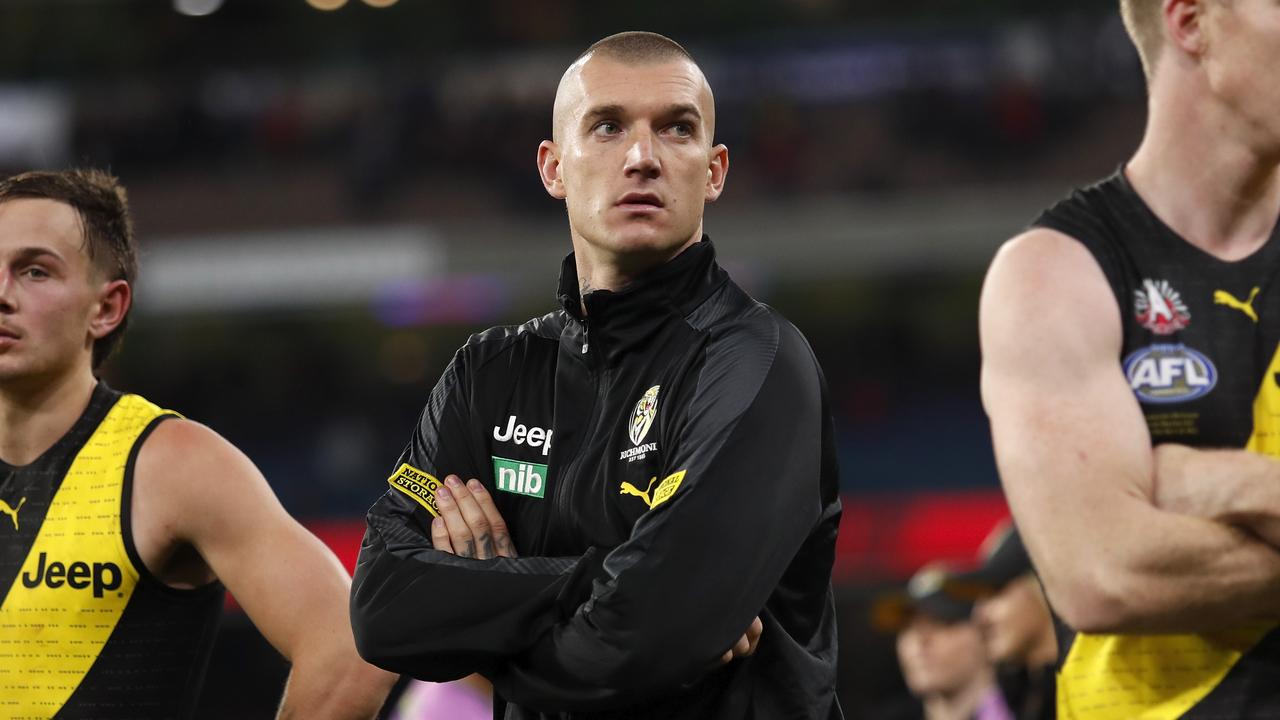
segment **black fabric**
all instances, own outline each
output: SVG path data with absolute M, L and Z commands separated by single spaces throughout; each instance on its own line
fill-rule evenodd
M 124 544 L 141 577 L 120 619 L 80 684 L 54 716 L 56 720 L 155 720 L 192 717 L 212 649 L 212 645 L 222 605 L 223 589 L 218 583 L 194 590 L 179 590 L 163 585 L 142 564 L 134 546 L 129 521 L 133 471 L 138 450 L 157 424 L 173 415 L 161 415 L 137 438 L 126 463 L 118 510 Z M 2 466 L 8 477 L 0 491 L 0 499 L 26 498 L 19 513 L 21 530 L 17 541 L 0 543 L 0 571 L 9 574 L 1 577 L 8 592 L 38 533 L 51 502 L 77 455 L 122 395 L 101 382 L 95 388 L 86 408 L 70 430 L 36 461 L 23 467 Z
M 140 577 L 127 606 L 105 646 L 80 684 L 59 713 L 55 720 L 128 720 L 136 718 L 186 718 L 193 717 L 211 656 L 225 595 L 224 587 L 217 581 L 196 589 L 177 589 L 163 583 L 144 564 L 133 540 L 131 503 L 136 459 L 145 441 L 160 423 L 178 416 L 167 414 L 156 417 L 137 438 L 127 461 L 120 503 L 121 530 L 126 551 Z
M 1216 385 L 1207 394 L 1184 401 L 1151 402 L 1138 395 L 1154 443 L 1175 442 L 1198 447 L 1243 447 L 1253 430 L 1253 402 L 1280 338 L 1280 283 L 1274 282 L 1280 269 L 1280 240 L 1275 236 L 1252 256 L 1236 262 L 1225 262 L 1191 245 L 1160 221 L 1130 186 L 1122 171 L 1111 178 L 1077 192 L 1041 215 L 1033 224 L 1059 231 L 1080 241 L 1098 261 L 1118 300 L 1124 333 L 1121 363 L 1153 345 L 1174 345 L 1192 349 L 1209 359 L 1216 371 Z M 1137 319 L 1136 296 L 1147 293 L 1146 281 L 1165 282 L 1175 291 L 1189 316 L 1185 328 L 1165 334 L 1155 333 Z M 1255 323 L 1238 310 L 1214 301 L 1215 291 L 1226 291 L 1243 301 L 1254 287 L 1260 288 L 1253 305 L 1260 319 Z
M 1056 716 L 1056 674 L 1054 666 L 1050 664 L 1039 668 L 1030 668 L 1024 665 L 998 667 L 997 680 L 999 688 L 1016 720 L 1054 720 Z
M 57 714 L 54 720 L 167 720 L 193 717 L 211 655 L 224 597 L 222 585 L 217 583 L 192 591 L 178 591 L 160 584 L 148 576 L 142 576 L 111 636 L 80 684 Z
M 352 616 L 358 646 L 367 659 L 389 669 L 440 681 L 480 670 L 494 682 L 506 718 L 841 718 L 835 695 L 836 635 L 830 576 L 840 512 L 832 431 L 821 372 L 805 340 L 793 326 L 737 288 L 715 262 L 714 247 L 705 240 L 621 292 L 594 292 L 579 298 L 572 255 L 563 266 L 559 296 L 562 309 L 518 327 L 497 328 L 475 336 L 460 350 L 435 388 L 400 462 L 441 479 L 450 473 L 483 481 L 511 528 L 520 559 L 465 560 L 430 549 L 428 511 L 402 493 L 391 489 L 373 506 L 353 585 Z M 499 490 L 494 458 L 547 466 L 543 498 Z M 716 660 L 759 614 L 766 628 L 756 655 L 718 668 Z M 652 505 L 664 480 L 684 471 L 676 491 Z M 640 401 L 657 392 L 649 424 Z
M 1280 631 L 1273 630 L 1250 652 L 1243 657 L 1214 688 L 1206 698 L 1184 716 L 1184 720 L 1226 720 L 1238 718 L 1280 718 L 1280 649 Z
M 1280 378 L 1264 377 L 1280 341 L 1280 283 L 1275 282 L 1280 269 L 1280 224 L 1261 248 L 1248 257 L 1230 263 L 1196 248 L 1161 221 L 1141 199 L 1120 169 L 1104 181 L 1079 190 L 1041 215 L 1033 224 L 1067 234 L 1083 244 L 1099 264 L 1118 302 L 1123 328 L 1123 346 L 1120 358 L 1145 416 L 1153 444 L 1172 442 L 1205 448 L 1243 448 L 1253 432 L 1253 402 L 1263 383 L 1280 382 Z M 1280 718 L 1280 631 L 1273 630 L 1232 669 L 1227 677 L 1185 717 L 1194 718 Z M 1214 383 L 1208 391 L 1195 396 L 1174 384 L 1174 396 L 1153 400 L 1136 365 L 1156 345 L 1186 357 L 1189 348 L 1212 365 Z M 1139 297 L 1155 291 L 1178 316 L 1175 329 L 1167 323 L 1157 331 L 1150 317 L 1143 317 Z M 1055 617 L 1060 650 L 1059 669 L 1076 637 L 1075 631 Z M 1244 303 L 1257 288 L 1251 303 L 1256 319 L 1228 303 L 1216 301 L 1222 292 Z

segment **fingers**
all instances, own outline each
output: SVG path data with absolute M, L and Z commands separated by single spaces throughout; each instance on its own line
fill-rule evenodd
M 434 548 L 468 558 L 487 559 L 495 557 L 518 557 L 508 528 L 491 496 L 480 482 L 474 479 L 464 485 L 456 475 L 449 475 L 437 493 L 437 504 L 441 515 L 432 525 L 432 540 Z
M 492 543 L 496 556 L 513 558 L 518 556 L 508 529 L 491 496 L 478 480 L 473 479 L 467 483 L 467 487 L 486 519 L 492 536 Z
M 736 658 L 754 655 L 763 631 L 763 625 L 761 619 L 757 616 L 751 623 L 746 631 L 738 640 L 732 648 L 724 653 L 720 659 L 720 664 L 727 664 Z
M 434 549 L 452 554 L 454 553 L 447 528 L 443 517 L 436 517 L 431 524 L 431 538 Z
M 760 618 L 757 616 L 750 625 L 745 636 L 748 640 L 748 648 L 744 655 L 748 656 L 753 655 L 757 647 L 763 631 L 763 624 Z
M 446 477 L 445 484 L 437 493 L 437 504 L 441 512 L 455 554 L 464 558 L 487 559 L 493 556 L 493 543 L 488 521 L 476 500 L 457 476 L 450 475 Z
M 720 664 L 727 664 L 736 658 L 747 654 L 751 647 L 749 639 L 744 633 L 731 648 L 720 657 Z

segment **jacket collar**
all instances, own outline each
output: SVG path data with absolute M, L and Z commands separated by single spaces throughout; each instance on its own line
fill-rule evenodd
M 641 276 L 618 291 L 598 290 L 588 293 L 585 298 L 587 314 L 584 319 L 574 254 L 570 253 L 563 261 L 559 283 L 558 298 L 560 305 L 570 316 L 583 322 L 589 330 L 588 342 L 611 360 L 636 345 L 644 342 L 652 332 L 669 319 L 688 315 L 729 278 L 716 262 L 715 247 L 705 234 L 701 241 L 692 245 L 671 260 Z

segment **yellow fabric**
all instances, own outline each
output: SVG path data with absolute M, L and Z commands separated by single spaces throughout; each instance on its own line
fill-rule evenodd
M 43 720 L 53 717 L 73 693 L 105 645 L 129 601 L 140 575 L 126 552 L 121 523 L 121 495 L 129 453 L 146 426 L 165 411 L 135 395 L 124 395 L 119 399 L 74 459 L 46 514 L 30 553 L 0 608 L 0 716 L 14 720 Z M 54 562 L 62 565 L 63 573 L 54 572 Z
M 1257 625 L 1208 635 L 1077 635 L 1058 679 L 1058 717 L 1062 719 L 1101 720 L 1162 720 L 1179 718 L 1204 698 L 1223 678 L 1231 668 L 1273 625 Z
M 1254 404 L 1254 427 L 1253 432 L 1246 445 L 1246 449 L 1280 459 L 1280 386 L 1276 377 L 1280 370 L 1280 345 L 1276 351 L 1264 376 Z
M 1058 717 L 1065 720 L 1161 720 L 1181 717 L 1209 694 L 1246 652 L 1277 626 L 1273 623 L 1261 623 L 1206 635 L 1077 635 L 1058 678 Z M 1254 430 L 1246 445 L 1248 450 L 1280 458 L 1280 386 L 1276 377 L 1280 370 L 1280 346 L 1264 376 L 1254 404 Z

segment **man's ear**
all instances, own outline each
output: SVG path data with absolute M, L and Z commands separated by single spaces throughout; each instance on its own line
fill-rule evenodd
M 1166 36 L 1175 47 L 1192 56 L 1201 56 L 1207 47 L 1204 20 L 1207 9 L 1205 0 L 1162 0 L 1162 16 L 1165 26 Z
M 114 280 L 103 285 L 99 292 L 99 297 L 90 321 L 90 334 L 94 340 L 103 338 L 120 326 L 130 310 L 132 299 L 131 288 L 128 282 L 124 280 Z
M 545 140 L 540 143 L 537 153 L 538 170 L 546 191 L 554 198 L 562 200 L 566 197 L 563 180 L 560 170 L 559 149 L 555 142 L 550 140 Z
M 729 159 L 727 147 L 721 144 L 712 148 L 704 197 L 707 202 L 715 202 L 723 191 L 729 167 Z

